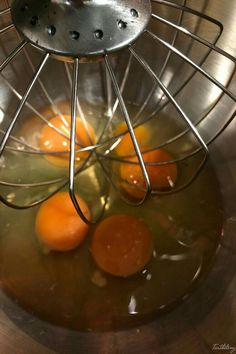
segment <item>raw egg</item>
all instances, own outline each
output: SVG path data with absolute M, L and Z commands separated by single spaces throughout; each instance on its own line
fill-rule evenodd
M 131 138 L 129 132 L 127 132 L 123 137 L 118 146 L 116 147 L 116 151 L 117 155 L 122 156 L 126 156 L 130 155 L 135 154 L 135 152 Z M 141 125 L 133 129 L 138 143 L 142 151 L 143 150 L 144 150 L 146 146 L 150 143 L 151 135 L 150 130 L 146 127 L 143 125 Z M 116 127 L 115 131 L 117 135 L 124 133 L 128 129 L 126 124 L 127 123 L 123 122 Z
M 123 189 L 130 195 L 136 199 L 140 199 L 144 197 L 146 188 L 145 181 L 141 168 L 139 164 L 131 164 L 133 162 L 137 163 L 138 161 L 137 155 L 128 159 L 131 163 L 122 163 L 120 167 L 120 175 L 122 182 L 121 184 Z M 146 165 L 146 169 L 148 173 L 150 180 L 152 190 L 164 190 L 168 189 L 173 188 L 177 178 L 177 165 L 174 163 L 163 165 Z M 143 152 L 142 156 L 145 163 L 152 163 L 168 161 L 174 160 L 173 159 L 172 155 L 163 149 L 159 149 L 144 153 Z
M 68 193 L 66 192 L 60 192 L 49 199 L 40 206 L 36 218 L 35 228 L 39 241 L 49 249 L 57 251 L 68 251 L 73 249 L 80 245 L 85 238 L 89 230 L 89 226 L 83 221 L 77 213 Z M 78 202 L 82 211 L 89 220 L 90 218 L 90 212 L 88 207 L 84 200 L 80 197 L 76 196 Z
M 114 215 L 106 218 L 98 225 L 92 237 L 91 252 L 94 259 L 99 268 L 106 272 L 115 276 L 126 277 L 136 273 L 144 268 L 152 256 L 154 244 L 153 243 L 153 236 L 146 224 L 142 220 L 131 215 L 125 215 Z
M 46 153 L 59 152 L 65 152 L 70 150 L 70 125 L 71 117 L 68 115 L 64 115 L 63 119 L 58 115 L 49 120 L 49 124 L 58 130 L 57 131 L 52 128 L 46 124 L 42 128 L 39 140 L 39 148 L 46 154 L 45 157 L 48 161 L 58 166 L 68 166 L 69 160 L 69 153 L 58 155 L 47 155 Z M 76 120 L 76 142 L 77 140 L 76 148 L 77 150 L 85 146 L 89 146 L 95 142 L 95 135 L 94 131 L 92 127 L 88 122 L 86 127 L 81 119 L 77 117 Z M 84 159 L 88 156 L 89 152 L 85 151 L 76 153 L 76 161 L 78 162 Z M 60 132 L 64 134 L 64 136 L 60 134 Z

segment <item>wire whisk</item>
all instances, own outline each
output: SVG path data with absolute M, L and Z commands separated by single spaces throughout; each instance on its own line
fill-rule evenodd
M 229 101 L 236 102 L 236 95 L 230 88 L 235 69 L 236 58 L 217 45 L 224 34 L 223 27 L 219 21 L 207 15 L 207 2 L 198 10 L 188 7 L 186 0 L 180 4 L 164 0 L 141 1 L 127 0 L 121 4 L 117 1 L 73 3 L 75 2 L 32 1 L 12 1 L 11 5 L 0 9 L 1 29 L 1 53 L 2 61 L 0 65 L 2 98 L 0 115 L 2 139 L 0 143 L 1 185 L 0 200 L 9 207 L 24 209 L 39 205 L 63 188 L 67 188 L 77 212 L 86 223 L 94 223 L 102 216 L 105 209 L 109 207 L 110 193 L 113 187 L 125 202 L 140 206 L 151 194 L 160 196 L 181 191 L 192 183 L 204 166 L 209 154 L 208 146 L 218 137 L 234 118 L 234 110 L 220 119 L 216 118 L 215 111 L 225 107 Z M 151 171 L 156 168 L 157 174 L 164 167 L 172 171 L 175 177 L 166 174 L 168 183 L 160 188 L 154 185 Z M 39 142 L 45 125 L 52 136 L 57 136 L 64 149 L 47 148 L 51 143 L 47 136 L 43 149 Z M 93 220 L 88 220 L 83 213 L 76 198 L 77 193 L 85 195 L 93 211 Z M 146 160 L 150 153 L 166 151 L 159 160 Z M 139 177 L 130 182 L 130 174 L 137 173 Z M 54 161 L 63 161 L 60 165 Z M 133 170 L 127 166 L 136 166 Z

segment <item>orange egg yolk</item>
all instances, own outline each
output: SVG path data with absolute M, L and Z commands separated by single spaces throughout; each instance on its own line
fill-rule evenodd
M 39 149 L 46 153 L 59 152 L 66 152 L 70 150 L 70 125 L 71 117 L 68 115 L 63 115 L 64 122 L 60 116 L 56 116 L 49 120 L 49 124 L 58 130 L 52 128 L 46 124 L 42 128 L 39 140 Z M 87 123 L 87 128 L 81 119 L 77 117 L 76 122 L 76 142 L 77 140 L 76 148 L 77 150 L 83 147 L 92 145 L 95 141 L 95 134 L 93 129 L 91 125 Z M 60 155 L 45 155 L 45 158 L 50 162 L 58 166 L 68 166 L 69 162 L 69 153 L 65 153 Z M 86 151 L 76 153 L 76 161 L 78 162 L 86 158 L 90 153 Z M 59 133 L 61 132 L 64 136 Z
M 69 251 L 81 244 L 89 230 L 89 226 L 83 221 L 77 213 L 68 193 L 66 192 L 60 192 L 49 199 L 40 206 L 36 218 L 35 228 L 39 241 L 49 249 L 57 251 Z M 82 211 L 89 220 L 90 218 L 90 212 L 86 203 L 78 196 L 76 196 L 78 202 Z
M 130 155 L 135 154 L 135 152 L 131 138 L 129 132 L 127 132 L 123 137 L 119 144 L 116 148 L 115 150 L 118 156 L 126 156 Z M 145 126 L 141 125 L 133 129 L 138 143 L 140 147 L 141 151 L 145 149 L 146 146 L 150 143 L 151 135 L 150 131 L 149 131 Z M 116 127 L 115 132 L 118 135 L 124 133 L 128 129 L 126 124 L 127 123 L 123 122 Z
M 140 166 L 139 164 L 122 163 L 120 167 L 120 176 L 122 181 L 121 184 L 123 189 L 131 196 L 137 199 L 140 199 L 144 197 L 146 188 L 145 180 Z M 148 173 L 152 190 L 166 190 L 174 187 L 177 177 L 177 166 L 174 162 L 170 164 L 162 165 L 146 165 L 146 169 Z M 149 152 L 143 153 L 142 156 L 145 163 L 152 163 L 170 161 L 174 159 L 168 152 L 163 149 L 158 149 Z M 130 162 L 138 162 L 137 156 L 128 158 Z
M 103 220 L 97 227 L 93 235 L 91 246 L 91 253 L 96 263 L 102 270 L 115 276 L 126 277 L 136 273 L 144 268 L 144 267 L 151 258 L 153 251 L 153 236 L 149 229 L 143 221 L 131 215 L 113 215 Z

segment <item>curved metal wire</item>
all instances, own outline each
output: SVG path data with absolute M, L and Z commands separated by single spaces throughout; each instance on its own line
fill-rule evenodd
M 185 6 L 186 2 L 185 1 L 183 6 L 181 5 L 177 7 L 181 12 L 182 15 L 186 12 L 191 13 L 196 16 L 197 16 L 199 22 L 203 19 L 210 22 L 211 23 L 215 24 L 218 28 L 219 29 L 219 33 L 217 34 L 215 39 L 212 44 L 215 45 L 218 41 L 223 31 L 223 27 L 221 23 L 213 18 L 196 11 L 190 9 Z M 145 122 L 152 119 L 154 117 L 170 103 L 170 101 L 168 100 L 162 104 L 160 106 L 161 99 L 160 99 L 157 104 L 157 108 L 150 114 L 146 117 Z M 196 70 L 191 74 L 189 75 L 187 79 L 183 81 L 177 90 L 173 93 L 173 97 L 176 97 L 189 82 L 193 79 L 197 72 Z M 209 48 L 209 50 L 203 57 L 200 61 L 198 65 L 200 67 L 203 65 L 211 52 L 211 48 Z M 177 28 L 175 34 L 179 34 L 179 30 Z M 172 41 L 171 45 L 175 46 L 175 42 Z M 180 26 L 180 21 L 178 21 L 178 26 Z M 207 116 L 207 113 L 204 115 Z M 198 120 L 201 121 L 201 118 Z M 210 112 L 211 108 L 209 108 Z M 162 2 L 159 3 L 163 4 Z M 202 119 L 204 118 L 203 116 Z
M 9 14 L 11 9 L 10 8 L 9 6 L 8 8 L 6 8 L 0 11 L 0 16 L 7 14 Z
M 24 105 L 36 114 L 42 121 L 59 134 L 70 141 L 69 176 L 41 182 L 29 183 L 22 184 L 0 181 L 0 185 L 18 188 L 38 187 L 61 183 L 58 187 L 49 195 L 26 206 L 19 206 L 12 203 L 0 196 L 0 200 L 8 206 L 20 209 L 25 209 L 37 205 L 46 200 L 63 188 L 68 185 L 70 197 L 80 217 L 87 223 L 94 223 L 98 221 L 86 219 L 76 198 L 75 189 L 75 177 L 96 162 L 100 164 L 110 184 L 119 190 L 103 163 L 105 159 L 130 164 L 139 164 L 141 169 L 146 187 L 143 191 L 145 196 L 133 205 L 141 205 L 151 193 L 163 195 L 181 191 L 189 185 L 197 176 L 205 164 L 208 154 L 208 145 L 221 133 L 234 117 L 234 114 L 208 141 L 204 141 L 197 129 L 198 125 L 206 118 L 210 111 L 193 124 L 175 98 L 186 83 L 184 82 L 176 92 L 172 94 L 169 89 L 163 84 L 162 79 L 169 60 L 172 54 L 179 56 L 184 61 L 195 69 L 188 79 L 187 83 L 198 72 L 219 88 L 222 92 L 218 100 L 225 94 L 236 103 L 236 95 L 201 67 L 211 50 L 227 58 L 236 65 L 236 60 L 233 56 L 216 46 L 217 41 L 223 30 L 222 24 L 213 18 L 190 8 L 186 6 L 186 0 L 180 5 L 164 0 L 152 0 L 152 2 L 181 10 L 177 25 L 153 13 L 152 18 L 172 28 L 176 31 L 172 40 L 171 44 L 161 38 L 156 34 L 147 29 L 145 32 L 148 36 L 168 49 L 168 54 L 159 75 L 157 75 L 144 58 L 140 56 L 133 46 L 129 46 L 130 54 L 120 87 L 117 80 L 108 55 L 103 56 L 106 70 L 108 119 L 96 144 L 91 141 L 91 146 L 84 146 L 76 142 L 76 114 L 78 110 L 82 118 L 86 121 L 78 99 L 78 83 L 79 59 L 75 57 L 73 65 L 73 76 L 71 82 L 72 89 L 71 108 L 71 123 L 67 122 L 60 111 L 51 98 L 39 76 L 49 57 L 49 53 L 45 54 L 23 96 L 22 97 L 1 73 L 1 75 L 10 89 L 20 100 L 14 116 L 6 131 L 0 130 L 4 136 L 0 144 L 0 157 L 4 149 L 24 154 L 41 155 L 46 153 L 12 135 L 12 131 Z M 134 129 L 138 126 L 140 116 L 158 86 L 168 101 L 159 107 L 146 119 L 145 123 L 153 118 L 157 112 L 168 104 L 172 104 L 186 125 L 187 129 L 155 147 L 157 149 L 164 147 L 180 139 L 186 134 L 192 133 L 198 143 L 199 147 L 183 156 L 177 157 L 169 161 L 145 163 L 142 154 L 154 149 L 147 149 L 141 153 Z M 201 153 L 205 155 L 187 182 L 168 191 L 151 190 L 151 186 L 147 166 L 168 165 L 174 163 L 178 163 Z M 132 63 L 134 57 L 152 78 L 155 83 L 151 91 L 146 98 L 137 113 L 132 125 L 127 107 L 123 97 L 123 93 Z M 36 81 L 40 84 L 42 91 L 56 113 L 61 117 L 62 121 L 68 129 L 68 135 L 55 127 L 27 101 L 29 95 Z M 213 44 L 212 43 L 181 26 L 183 16 L 185 12 L 214 23 L 220 28 L 220 32 Z M 198 65 L 174 46 L 176 42 L 179 32 L 206 47 L 210 50 L 202 59 Z M 127 131 L 115 136 L 103 139 L 105 132 L 110 126 L 118 106 L 121 110 L 127 126 Z M 138 162 L 129 161 L 130 155 L 120 157 L 112 154 L 116 146 L 120 143 L 128 131 L 130 135 Z M 25 48 L 27 41 L 22 41 L 7 57 L 0 65 L 0 72 L 24 49 L 26 58 L 34 71 L 34 67 L 31 59 Z M 75 155 L 83 151 L 88 151 L 89 155 L 76 170 Z M 9 139 L 25 148 L 21 150 L 16 147 L 6 145 Z M 68 151 L 51 151 L 46 155 L 59 155 L 68 154 Z M 11 29 L 15 25 L 11 24 L 0 30 L 0 35 Z M 105 153 L 98 150 L 107 144 L 111 144 Z M 10 8 L 0 11 L 0 16 L 10 12 Z M 112 104 L 112 92 L 115 92 L 115 102 Z M 102 206 L 101 216 L 106 205 L 106 200 Z M 95 162 L 90 159 L 93 154 L 97 158 Z M 68 66 L 64 64 L 68 75 Z M 217 102 L 209 109 L 216 106 Z
M 147 172 L 141 151 L 135 135 L 135 134 L 125 103 L 120 90 L 115 76 L 109 60 L 107 55 L 105 55 L 104 60 L 105 58 L 105 63 L 112 82 L 114 90 L 119 101 L 120 107 L 122 111 L 124 119 L 126 123 L 132 142 L 135 152 L 139 162 L 141 168 L 141 172 L 143 176 L 146 187 L 146 189 L 144 197 L 138 202 L 137 201 L 137 205 L 141 205 L 147 199 L 151 192 L 151 186 L 149 176 Z
M 76 197 L 75 190 L 75 178 L 74 180 L 75 173 L 75 149 L 76 127 L 76 117 L 77 107 L 76 102 L 78 94 L 78 83 L 79 63 L 79 59 L 75 57 L 74 61 L 74 65 L 72 85 L 72 92 L 71 115 L 71 123 L 70 142 L 70 146 L 69 169 L 69 194 L 75 208 L 78 214 L 85 223 L 89 224 L 93 224 L 97 222 L 98 221 L 92 221 L 86 217 L 82 210 Z
M 6 199 L 0 196 L 0 201 L 2 201 L 5 205 L 14 209 L 23 210 L 24 210 L 37 206 L 46 201 L 61 190 L 67 186 L 68 186 L 69 180 L 68 178 L 62 178 L 60 182 L 61 182 L 61 185 L 54 190 L 54 191 L 50 193 L 45 197 L 40 198 L 36 201 L 31 203 L 29 203 L 26 205 L 18 205 L 14 203 L 10 202 Z M 75 175 L 76 176 L 80 173 L 84 171 L 92 165 L 87 166 L 88 159 L 86 159 L 80 167 L 76 170 Z M 29 187 L 27 183 L 23 188 L 27 188 Z M 36 185 L 36 187 L 41 187 L 41 185 Z M 8 182 L 7 186 L 11 186 Z M 35 187 L 35 185 L 31 186 L 34 187 Z M 18 187 L 17 185 L 14 187 Z
M 185 122 L 189 127 L 197 140 L 202 147 L 206 154 L 208 154 L 208 150 L 207 146 L 197 130 L 191 120 L 185 113 L 171 94 L 155 73 L 144 59 L 144 58 L 139 55 L 133 48 L 134 47 L 130 46 L 129 49 L 137 60 L 153 78 L 156 81 L 163 92 L 169 99 L 172 103 L 173 105 L 180 114 L 180 115 Z
M 4 27 L 5 28 L 0 29 L 0 35 L 3 34 L 12 29 L 15 28 L 14 25 L 15 24 L 10 24 Z
M 0 158 L 2 154 L 10 135 L 22 110 L 29 95 L 41 72 L 47 61 L 49 57 L 49 53 L 46 53 L 43 58 L 36 71 L 23 96 L 18 106 L 14 116 L 6 131 L 4 136 L 0 144 Z
M 53 100 L 47 90 L 41 79 L 39 77 L 38 83 L 42 92 L 48 101 L 55 114 L 59 116 L 64 126 L 68 128 L 68 132 L 70 129 L 70 128 L 69 124 L 62 113 L 59 108 Z M 27 51 L 25 50 L 24 52 L 26 60 L 27 60 L 33 72 L 34 70 L 35 72 L 35 67 Z M 67 139 L 69 140 L 68 137 L 67 135 Z M 64 137 L 66 137 L 65 135 Z M 62 135 L 62 132 L 61 133 Z
M 148 30 L 146 30 L 146 34 L 147 32 L 152 38 L 160 43 L 169 49 L 174 53 L 180 57 L 186 62 L 189 64 L 204 76 L 210 81 L 213 83 L 231 98 L 232 98 L 232 100 L 236 101 L 236 96 L 230 91 L 222 84 L 206 71 L 200 67 L 194 62 L 176 48 L 171 45 L 167 42 L 163 40 L 159 37 L 153 33 Z M 152 17 L 156 18 L 156 15 L 152 15 Z
M 179 31 L 195 40 L 220 54 L 221 54 L 225 57 L 234 62 L 236 62 L 236 58 L 232 56 L 232 55 L 201 37 L 182 27 L 177 25 L 172 22 L 165 19 L 155 14 L 152 14 L 152 17 Z M 152 0 L 153 2 L 162 3 L 168 6 L 184 10 L 185 11 L 190 12 L 209 20 L 222 27 L 222 24 L 219 22 L 210 17 L 191 9 L 186 7 L 169 2 L 165 1 L 157 0 Z
M 30 110 L 33 113 L 51 129 L 55 131 L 58 134 L 67 140 L 70 141 L 69 135 L 69 131 L 68 129 L 68 134 L 63 133 L 62 130 L 59 129 L 54 125 L 40 112 L 36 109 L 27 101 L 25 104 Z M 14 95 L 20 100 L 22 99 L 22 95 L 11 85 L 5 77 L 3 73 L 0 73 L 1 76 L 4 81 Z M 90 148 L 90 150 L 93 150 L 94 149 L 94 145 L 89 147 L 88 146 L 84 146 L 80 143 L 77 140 L 76 142 L 77 146 L 79 146 L 87 150 Z M 66 153 L 66 150 L 64 153 L 62 150 L 61 154 Z
M 178 138 L 177 136 L 175 139 L 172 139 L 168 141 L 170 143 L 174 141 L 174 140 Z M 205 16 L 209 21 L 209 18 L 212 22 L 213 20 L 213 19 L 207 16 Z M 182 8 L 186 9 L 187 8 L 183 6 L 179 6 L 179 8 L 184 9 Z M 217 23 L 218 26 L 220 24 L 216 21 L 213 21 Z M 194 15 L 195 14 L 198 12 L 194 11 Z M 58 132 L 59 134 L 59 131 Z M 182 137 L 182 134 L 181 135 Z
M 155 83 L 139 109 L 134 118 L 134 124 L 138 122 L 140 116 L 150 101 L 153 95 L 156 90 L 157 86 L 157 84 Z M 158 76 L 162 80 L 164 74 L 168 64 L 171 58 L 172 54 L 173 53 L 169 50 L 162 67 Z M 179 35 L 179 31 L 176 30 L 173 37 L 172 41 L 172 45 L 175 45 Z M 182 10 L 179 16 L 178 20 L 178 24 L 179 26 L 182 22 L 184 14 L 184 11 Z M 162 99 L 162 96 L 157 103 L 157 107 L 158 106 Z M 186 4 L 186 0 L 183 1 L 184 7 Z
M 26 45 L 27 43 L 27 41 L 23 40 L 8 56 L 0 65 L 0 72 L 17 56 L 22 50 Z

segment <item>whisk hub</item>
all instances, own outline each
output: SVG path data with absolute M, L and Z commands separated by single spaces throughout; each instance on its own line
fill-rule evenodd
M 150 0 L 126 0 L 122 1 L 116 0 L 78 0 L 44 0 L 40 1 L 36 0 L 31 0 L 26 3 L 25 0 L 17 0 L 12 3 L 11 11 L 13 22 L 18 31 L 28 40 L 33 44 L 51 53 L 67 57 L 82 57 L 98 56 L 119 50 L 133 42 L 141 35 L 147 26 L 151 16 L 151 5 Z

